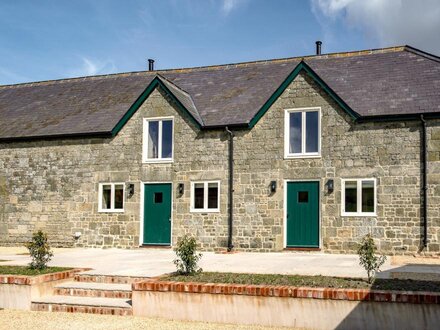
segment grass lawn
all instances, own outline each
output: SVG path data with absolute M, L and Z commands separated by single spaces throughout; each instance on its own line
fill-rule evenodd
M 58 272 L 72 269 L 73 268 L 57 267 L 48 267 L 45 269 L 41 270 L 31 269 L 27 266 L 0 266 L 0 274 L 5 275 L 21 275 L 32 276 Z
M 315 287 L 338 288 L 352 288 L 363 289 L 386 290 L 409 291 L 429 291 L 440 292 L 440 282 L 432 281 L 407 280 L 393 279 L 376 279 L 373 284 L 369 284 L 366 280 L 358 278 L 347 278 L 324 276 L 281 275 L 277 274 L 253 274 L 233 273 L 203 272 L 194 275 L 186 276 L 174 274 L 168 275 L 160 279 L 168 281 L 199 282 L 208 283 L 244 284 L 253 285 L 274 285 Z

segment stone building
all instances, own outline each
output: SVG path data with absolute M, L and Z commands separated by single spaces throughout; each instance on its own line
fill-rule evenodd
M 139 72 L 0 86 L 0 245 L 19 245 L 28 240 L 32 232 L 41 229 L 47 232 L 53 244 L 61 246 L 108 247 L 134 248 L 144 245 L 172 245 L 185 233 L 195 234 L 204 250 L 279 251 L 286 249 L 307 249 L 338 253 L 352 253 L 363 236 L 371 231 L 382 252 L 391 254 L 416 253 L 438 254 L 440 246 L 440 58 L 408 46 L 373 50 L 184 69 Z

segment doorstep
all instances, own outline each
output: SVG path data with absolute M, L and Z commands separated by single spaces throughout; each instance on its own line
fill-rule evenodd
M 318 252 L 322 251 L 321 248 L 305 247 L 287 247 L 282 250 L 287 251 L 291 251 L 308 252 Z

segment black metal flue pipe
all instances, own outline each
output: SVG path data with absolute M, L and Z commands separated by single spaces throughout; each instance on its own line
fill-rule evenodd
M 322 42 L 320 41 L 316 41 L 316 55 L 321 55 L 321 48 Z
M 155 63 L 154 59 L 148 59 L 148 69 L 149 71 L 153 71 L 154 69 L 154 61 Z

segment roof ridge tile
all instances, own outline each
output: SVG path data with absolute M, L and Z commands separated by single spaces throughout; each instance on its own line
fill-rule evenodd
M 408 47 L 414 50 L 418 50 L 409 46 L 393 46 L 391 47 L 351 51 L 330 53 L 318 55 L 307 55 L 292 57 L 269 59 L 232 63 L 213 65 L 179 68 L 166 69 L 150 71 L 136 71 L 116 73 L 97 75 L 76 77 L 44 80 L 40 81 L 27 82 L 15 84 L 0 85 L 0 89 L 8 88 L 29 87 L 36 85 L 48 85 L 52 84 L 86 80 L 108 79 L 127 76 L 146 75 L 151 75 L 165 73 L 179 73 L 214 70 L 235 68 L 240 67 L 247 67 L 256 64 L 263 64 L 300 61 L 306 59 L 323 59 L 343 57 L 347 57 L 369 55 L 405 51 Z M 424 52 L 422 53 L 436 57 L 435 56 Z

